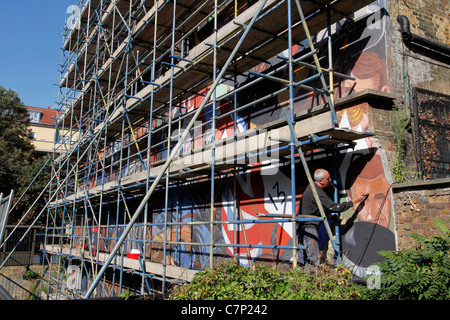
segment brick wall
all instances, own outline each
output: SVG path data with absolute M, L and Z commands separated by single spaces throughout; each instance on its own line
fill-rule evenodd
M 426 50 L 420 52 L 413 50 L 403 42 L 400 25 L 396 18 L 402 14 L 409 19 L 411 33 L 442 45 L 450 47 L 450 7 L 447 0 L 409 0 L 395 1 L 385 1 L 389 16 L 387 24 L 387 57 L 389 89 L 391 93 L 397 94 L 403 98 L 395 102 L 400 109 L 408 108 L 411 113 L 414 102 L 414 88 L 420 88 L 443 94 L 450 95 L 450 66 L 447 61 L 438 60 L 428 54 Z M 413 244 L 413 239 L 407 236 L 408 233 L 416 233 L 426 235 L 432 235 L 438 233 L 432 219 L 440 219 L 449 222 L 450 185 L 438 181 L 420 182 L 394 185 L 394 209 L 396 220 L 396 228 L 398 243 L 398 249 L 407 248 Z M 405 144 L 406 154 L 404 160 L 404 169 L 406 173 L 406 178 L 410 181 L 417 177 L 418 170 L 412 132 L 405 132 Z M 392 148 L 394 152 L 388 152 L 389 163 L 392 169 L 392 156 L 395 152 L 395 147 L 387 145 L 386 148 Z M 411 126 L 415 125 L 413 120 Z
M 445 62 L 433 60 L 426 54 L 417 53 L 409 49 L 403 42 L 400 30 L 400 26 L 397 20 L 398 15 L 405 15 L 410 21 L 410 31 L 414 34 L 445 46 L 450 46 L 450 7 L 447 0 L 404 0 L 402 1 L 387 1 L 387 8 L 389 15 L 388 29 L 389 33 L 388 40 L 388 59 L 390 74 L 389 78 L 391 92 L 405 94 L 405 85 L 404 76 L 407 75 L 408 83 L 411 88 L 418 87 L 449 95 L 450 91 L 449 81 L 450 77 L 450 70 Z
M 399 184 L 393 185 L 394 199 L 394 206 L 398 249 L 403 249 L 411 247 L 414 243 L 413 239 L 407 235 L 412 233 L 419 234 L 426 236 L 440 235 L 439 229 L 434 225 L 434 220 L 440 220 L 450 226 L 450 178 L 446 179 L 441 179 Z
M 401 1 L 390 1 L 394 3 L 391 6 L 392 9 L 397 9 L 399 13 L 408 16 L 411 23 L 411 31 L 419 36 L 448 45 L 450 41 L 450 34 L 449 30 L 450 26 L 450 22 L 449 18 L 450 14 L 450 8 L 448 0 L 403 0 Z
M 372 108 L 371 109 L 372 132 L 376 135 L 375 139 L 377 140 L 379 147 L 383 149 L 387 157 L 388 163 L 390 170 L 390 174 L 393 174 L 393 170 L 397 152 L 395 141 L 395 137 L 392 120 L 393 106 L 396 105 L 401 105 L 402 103 L 396 95 L 395 97 L 389 105 L 386 101 L 383 106 L 379 103 L 371 103 Z M 405 178 L 409 181 L 416 179 L 419 171 L 417 165 L 413 141 L 413 138 L 410 131 L 406 130 L 403 130 L 403 137 L 405 145 L 403 163 L 403 167 Z
M 376 134 L 375 138 L 380 149 L 382 149 L 386 156 L 390 170 L 389 174 L 392 174 L 392 169 L 394 164 L 396 151 L 394 133 L 392 128 L 390 119 L 392 110 L 392 104 L 396 103 L 394 99 L 391 103 L 385 102 L 383 104 L 374 102 L 371 102 L 371 108 L 369 109 L 371 113 L 370 117 L 372 124 L 371 128 L 372 132 Z

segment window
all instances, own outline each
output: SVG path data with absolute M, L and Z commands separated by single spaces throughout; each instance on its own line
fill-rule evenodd
M 29 116 L 29 120 L 33 123 L 39 123 L 41 118 L 41 112 L 37 111 L 33 111 L 29 110 L 28 112 Z

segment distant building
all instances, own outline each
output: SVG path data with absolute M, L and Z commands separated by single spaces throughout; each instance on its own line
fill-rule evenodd
M 57 116 L 58 112 L 57 110 L 48 108 L 41 108 L 37 107 L 25 106 L 28 111 L 30 123 L 30 128 L 32 132 L 32 137 L 33 143 L 37 152 L 48 153 L 52 152 L 54 147 L 55 138 L 57 135 L 55 131 L 55 120 Z

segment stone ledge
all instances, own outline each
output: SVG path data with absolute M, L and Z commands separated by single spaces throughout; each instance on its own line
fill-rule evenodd
M 388 93 L 372 89 L 367 89 L 360 92 L 354 93 L 346 97 L 340 98 L 335 101 L 335 105 L 336 109 L 351 104 L 363 102 L 378 101 L 389 101 L 392 103 L 383 107 L 389 109 L 393 104 L 396 99 L 402 99 L 400 95 L 393 93 Z
M 394 183 L 392 186 L 393 191 L 396 192 L 400 192 L 401 190 L 408 189 L 419 189 L 423 188 L 440 186 L 445 187 L 450 187 L 450 178 L 442 178 L 438 179 L 434 179 L 421 181 L 408 182 L 404 183 Z

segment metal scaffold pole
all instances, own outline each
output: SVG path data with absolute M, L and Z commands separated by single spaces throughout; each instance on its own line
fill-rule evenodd
M 110 253 L 96 277 L 87 291 L 84 297 L 89 298 L 97 285 L 99 280 L 106 270 L 124 241 L 126 237 L 152 195 L 158 184 L 168 168 L 175 156 L 177 156 L 182 144 L 187 137 L 194 124 L 208 101 L 211 97 L 219 82 L 222 78 L 235 56 L 239 49 L 240 45 L 244 40 L 266 3 L 266 1 L 262 1 L 256 13 L 253 17 L 249 25 L 245 27 L 245 30 L 239 41 L 225 63 L 217 77 L 215 82 L 214 82 L 190 121 L 182 135 L 165 162 L 160 172 L 153 182 L 149 190 L 141 202 L 139 206 L 130 220 L 126 228 Z
M 338 123 L 335 111 L 334 77 L 351 78 L 333 70 L 331 24 L 368 4 L 369 0 L 354 1 L 244 0 L 178 0 L 134 1 L 80 0 L 74 14 L 74 23 L 65 30 L 58 93 L 59 113 L 55 125 L 59 138 L 54 145 L 51 179 L 38 197 L 46 197 L 46 205 L 34 218 L 33 225 L 47 212 L 43 247 L 43 279 L 53 291 L 46 293 L 47 299 L 114 296 L 127 290 L 144 295 L 155 293 L 164 295 L 172 283 L 192 280 L 195 273 L 229 257 L 253 269 L 265 259 L 297 267 L 300 250 L 305 248 L 298 240 L 297 228 L 303 221 L 324 221 L 326 231 L 336 251 L 340 250 L 338 226 L 334 238 L 321 205 L 319 217 L 301 217 L 298 207 L 304 172 L 319 204 L 309 169 L 311 158 L 339 148 L 329 147 Z M 69 289 L 65 274 L 74 266 L 78 267 L 85 286 Z M 327 31 L 328 41 L 318 41 L 312 33 Z M 128 257 L 131 249 L 140 251 L 137 261 Z M 344 149 L 349 137 L 337 139 Z M 263 176 L 273 167 L 278 171 L 272 176 Z M 270 189 L 276 182 L 279 188 L 273 196 Z M 312 97 L 313 101 L 307 106 L 302 102 Z

